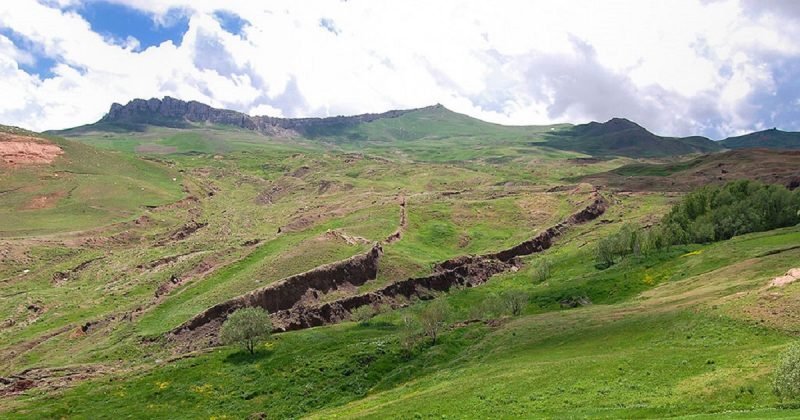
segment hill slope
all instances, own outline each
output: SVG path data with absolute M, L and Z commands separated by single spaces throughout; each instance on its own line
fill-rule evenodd
M 13 127 L 0 126 L 0 231 L 0 237 L 69 231 L 101 226 L 113 221 L 129 219 L 140 213 L 144 205 L 157 205 L 177 200 L 182 196 L 178 174 L 159 165 L 139 159 L 93 148 L 80 143 L 55 137 L 41 135 Z
M 629 164 L 604 173 L 594 174 L 581 179 L 597 185 L 632 191 L 688 191 L 703 185 L 721 183 L 737 179 L 750 179 L 770 183 L 778 183 L 793 189 L 800 186 L 800 151 L 784 151 L 765 149 L 743 149 L 701 156 L 690 160 L 663 164 L 643 163 Z
M 593 122 L 575 126 L 569 129 L 556 132 L 547 143 L 548 146 L 566 150 L 576 151 L 594 156 L 623 156 L 636 158 L 641 157 L 661 157 L 714 152 L 724 149 L 721 145 L 709 139 L 697 136 L 684 138 L 661 137 L 652 133 L 635 123 L 623 118 L 614 118 L 604 123 Z
M 730 149 L 753 148 L 791 149 L 800 149 L 800 132 L 788 132 L 774 129 L 756 132 L 736 137 L 730 137 L 720 142 L 721 144 Z

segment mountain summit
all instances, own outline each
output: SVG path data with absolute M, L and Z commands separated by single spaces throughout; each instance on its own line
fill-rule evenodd
M 393 110 L 382 113 L 316 118 L 282 118 L 266 116 L 253 116 L 237 111 L 215 108 L 196 101 L 185 101 L 166 96 L 162 99 L 153 98 L 148 100 L 140 99 L 133 99 L 125 105 L 114 103 L 107 114 L 96 124 L 100 125 L 133 126 L 144 124 L 180 128 L 189 127 L 192 123 L 229 125 L 259 132 L 267 135 L 287 137 L 301 136 L 330 127 L 338 127 L 358 124 L 385 118 L 394 118 L 416 110 Z M 440 104 L 429 108 L 442 107 Z

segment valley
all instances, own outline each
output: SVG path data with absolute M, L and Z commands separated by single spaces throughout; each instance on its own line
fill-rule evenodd
M 0 344 L 0 416 L 9 418 L 184 417 L 246 418 L 417 417 L 627 417 L 796 417 L 797 407 L 774 396 L 770 385 L 779 355 L 796 339 L 800 289 L 790 271 L 800 267 L 800 228 L 797 224 L 704 243 L 680 243 L 622 259 L 606 268 L 596 264 L 598 242 L 628 225 L 654 227 L 692 190 L 746 178 L 800 192 L 799 134 L 771 130 L 717 142 L 703 137 L 663 138 L 624 118 L 580 125 L 504 126 L 481 121 L 439 106 L 347 117 L 296 119 L 257 117 L 169 98 L 116 103 L 98 123 L 40 134 L 2 126 L 0 143 Z M 265 307 L 271 316 L 273 334 L 251 354 L 220 344 L 217 331 L 230 314 L 242 307 Z M 429 306 L 444 302 L 449 312 L 437 340 L 421 337 L 414 323 Z M 508 308 L 513 296 L 522 302 L 515 311 Z M 356 319 L 361 307 L 371 311 L 365 319 Z

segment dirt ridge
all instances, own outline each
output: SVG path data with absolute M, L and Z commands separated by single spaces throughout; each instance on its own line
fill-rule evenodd
M 572 215 L 566 220 L 548 229 L 531 239 L 511 248 L 495 253 L 476 256 L 462 256 L 438 264 L 430 276 L 409 279 L 393 283 L 379 290 L 340 299 L 314 307 L 299 306 L 272 314 L 273 327 L 279 331 L 295 330 L 339 322 L 347 320 L 354 309 L 367 305 L 388 305 L 394 308 L 404 306 L 410 298 L 426 299 L 434 292 L 447 291 L 454 287 L 473 287 L 483 284 L 494 275 L 520 265 L 518 257 L 544 251 L 552 246 L 553 240 L 564 233 L 569 227 L 587 222 L 595 219 L 604 213 L 608 206 L 607 202 L 599 193 L 595 193 L 591 204 L 582 210 Z
M 168 333 L 168 340 L 177 341 L 197 330 L 202 337 L 204 331 L 209 329 L 214 330 L 236 309 L 255 306 L 264 308 L 271 313 L 276 313 L 293 307 L 310 293 L 325 293 L 347 285 L 357 286 L 376 278 L 379 260 L 383 253 L 382 247 L 376 243 L 370 250 L 363 254 L 359 254 L 344 260 L 324 265 L 308 271 L 288 277 L 277 282 L 213 306 Z M 215 335 L 212 343 L 216 342 Z
M 265 287 L 216 305 L 199 314 L 167 334 L 167 339 L 183 352 L 218 344 L 217 335 L 219 327 L 231 312 L 243 307 L 262 307 L 270 312 L 275 332 L 294 330 L 339 322 L 348 319 L 352 310 L 365 305 L 387 304 L 393 307 L 405 306 L 410 298 L 428 299 L 433 291 L 447 291 L 455 287 L 473 287 L 485 283 L 492 276 L 519 265 L 518 257 L 543 251 L 551 246 L 554 239 L 564 233 L 569 227 L 596 219 L 605 212 L 608 204 L 602 195 L 595 191 L 589 205 L 560 223 L 548 229 L 531 239 L 511 248 L 490 254 L 475 256 L 462 256 L 438 264 L 431 276 L 412 278 L 393 283 L 379 290 L 346 297 L 316 306 L 306 304 L 309 300 L 313 302 L 320 292 L 325 293 L 338 289 L 346 284 L 358 286 L 376 278 L 379 260 L 382 254 L 381 244 L 376 243 L 370 251 L 339 262 L 326 265 L 285 279 Z

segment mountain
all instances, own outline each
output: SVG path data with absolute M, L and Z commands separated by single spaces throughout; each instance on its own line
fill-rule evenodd
M 564 151 L 581 153 L 599 157 L 621 156 L 635 158 L 657 158 L 718 152 L 726 149 L 753 148 L 800 148 L 800 133 L 785 132 L 774 129 L 732 138 L 717 142 L 701 136 L 681 137 L 665 137 L 654 134 L 638 124 L 624 118 L 613 118 L 603 123 L 595 122 L 573 126 L 564 124 L 547 126 L 505 126 L 484 121 L 454 112 L 439 104 L 421 108 L 355 115 L 318 118 L 282 118 L 266 116 L 251 116 L 237 111 L 215 108 L 196 101 L 185 101 L 166 96 L 161 99 L 134 99 L 124 105 L 114 103 L 105 116 L 95 123 L 52 133 L 58 135 L 85 139 L 91 134 L 119 134 L 126 136 L 146 132 L 154 127 L 176 130 L 168 133 L 162 130 L 157 136 L 168 136 L 184 133 L 198 134 L 201 128 L 228 127 L 274 138 L 302 138 L 361 147 L 366 142 L 397 146 L 397 142 L 431 141 L 435 142 L 466 141 L 486 143 L 494 146 L 511 145 L 543 146 Z M 221 137 L 203 141 L 224 151 L 225 137 Z M 262 140 L 251 138 L 247 141 L 258 143 Z M 438 142 L 435 147 L 450 147 Z
M 311 138 L 318 133 L 386 118 L 394 118 L 414 110 L 393 110 L 378 114 L 366 114 L 351 116 L 341 116 L 321 118 L 281 118 L 265 116 L 251 116 L 237 111 L 215 108 L 196 101 L 185 101 L 166 96 L 162 99 L 152 98 L 148 100 L 134 99 L 124 105 L 117 103 L 112 104 L 107 114 L 96 123 L 64 131 L 69 134 L 90 130 L 113 131 L 139 131 L 148 125 L 178 128 L 191 128 L 193 124 L 221 124 L 258 132 L 264 135 L 286 137 L 306 136 Z
M 773 128 L 773 129 L 757 132 L 735 137 L 730 137 L 720 142 L 727 148 L 731 149 L 752 148 L 792 149 L 800 149 L 800 132 L 789 132 L 783 131 Z
M 654 134 L 637 124 L 624 118 L 613 118 L 605 123 L 591 122 L 553 133 L 547 145 L 555 148 L 580 152 L 596 156 L 623 156 L 636 158 L 641 157 L 662 157 L 714 152 L 722 150 L 722 145 L 707 138 L 698 136 L 682 138 L 662 137 Z

